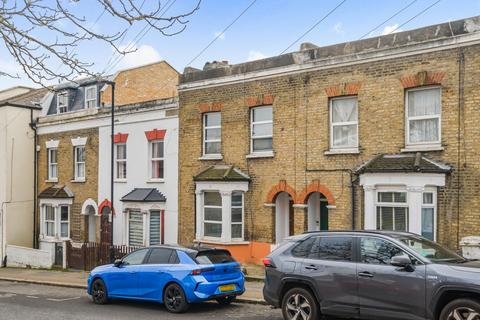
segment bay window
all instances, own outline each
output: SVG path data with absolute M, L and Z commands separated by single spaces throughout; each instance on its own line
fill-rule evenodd
M 143 211 L 136 209 L 127 209 L 128 215 L 127 227 L 128 241 L 128 245 L 131 246 L 158 245 L 163 243 L 162 226 L 162 217 L 163 213 L 162 210 L 155 210 Z
M 55 209 L 53 206 L 49 205 L 45 205 L 44 210 L 44 215 L 45 213 L 44 220 L 44 226 L 45 224 L 44 234 L 49 237 L 54 237 L 55 235 Z
M 435 196 L 436 198 L 436 193 L 432 191 L 430 192 L 423 192 L 422 197 L 421 220 L 421 235 L 424 237 L 433 241 L 435 240 L 435 222 L 436 218 L 435 213 L 436 201 Z
M 358 112 L 357 97 L 342 97 L 338 98 L 334 98 L 330 100 L 330 149 L 354 149 L 358 148 Z
M 209 192 L 204 192 L 204 204 L 203 208 L 204 212 L 203 218 L 204 230 L 204 236 L 214 238 L 220 238 L 222 234 L 222 200 L 221 196 L 219 192 L 207 191 Z
M 149 223 L 149 245 L 156 245 L 161 244 L 161 214 L 159 210 L 155 210 L 150 212 Z
M 251 108 L 251 153 L 258 153 L 273 152 L 273 119 L 272 106 L 263 106 L 259 107 Z
M 221 112 L 210 112 L 203 114 L 203 155 L 208 156 L 221 156 Z
M 238 191 L 232 192 L 231 201 L 231 237 L 234 239 L 243 239 L 243 193 Z
M 70 238 L 70 205 L 64 204 L 60 205 L 44 204 L 42 205 L 41 228 L 41 234 L 45 237 L 66 239 Z
M 150 179 L 164 179 L 164 140 L 154 140 L 149 143 L 150 145 Z
M 408 213 L 407 192 L 402 192 L 380 191 L 377 194 L 377 203 L 376 207 L 377 217 L 377 230 L 408 231 Z
M 406 142 L 407 146 L 418 145 L 439 145 L 441 141 L 441 88 L 437 87 L 429 88 L 411 89 L 406 92 Z
M 131 246 L 141 246 L 144 244 L 143 239 L 143 213 L 139 211 L 131 210 L 130 212 L 129 210 L 128 225 L 128 231 L 129 243 L 127 243 Z

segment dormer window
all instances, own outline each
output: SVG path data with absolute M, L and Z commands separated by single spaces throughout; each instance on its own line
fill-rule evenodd
M 85 108 L 96 108 L 97 106 L 97 90 L 96 86 L 90 86 L 85 88 Z
M 59 114 L 68 112 L 68 96 L 67 92 L 62 92 L 57 94 L 57 113 Z

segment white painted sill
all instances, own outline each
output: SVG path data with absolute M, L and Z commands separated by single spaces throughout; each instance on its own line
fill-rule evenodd
M 256 152 L 246 155 L 247 160 L 248 159 L 263 158 L 273 158 L 274 156 L 274 152 L 272 151 L 268 152 Z
M 440 144 L 434 144 L 430 145 L 415 145 L 407 146 L 401 150 L 402 153 L 415 152 L 419 152 L 438 151 L 443 151 L 444 149 L 444 147 Z
M 197 243 L 205 244 L 220 245 L 226 245 L 224 246 L 233 245 L 246 245 L 250 244 L 250 241 L 238 240 L 234 240 L 226 242 L 225 242 L 218 240 L 219 241 L 213 240 L 208 239 L 210 240 L 195 239 L 194 242 Z
M 223 156 L 220 154 L 218 155 L 204 155 L 198 158 L 198 160 L 223 160 Z
M 145 182 L 148 183 L 164 183 L 165 181 L 165 179 L 161 179 L 151 178 L 153 179 L 149 179 Z
M 346 148 L 342 149 L 331 149 L 329 150 L 324 152 L 324 155 L 332 155 L 351 154 L 359 154 L 360 152 L 358 148 Z
M 74 179 L 70 181 L 73 183 L 85 183 L 86 181 L 86 179 L 84 178 L 82 179 Z
M 47 183 L 57 183 L 58 182 L 58 178 L 56 179 L 48 179 L 44 181 Z
M 117 183 L 127 183 L 127 179 L 114 179 L 114 182 Z

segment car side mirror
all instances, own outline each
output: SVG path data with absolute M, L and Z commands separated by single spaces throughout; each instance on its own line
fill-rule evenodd
M 408 268 L 412 266 L 412 262 L 410 258 L 406 255 L 393 256 L 390 263 L 392 266 L 404 268 Z
M 122 264 L 122 259 L 116 259 L 114 262 L 114 266 L 116 267 L 120 267 Z

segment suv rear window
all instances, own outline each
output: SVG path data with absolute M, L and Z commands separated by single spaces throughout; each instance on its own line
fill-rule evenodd
M 199 264 L 203 265 L 212 264 L 219 264 L 226 263 L 235 262 L 235 260 L 231 255 L 229 251 L 225 250 L 209 250 L 207 251 L 202 251 L 198 252 L 195 258 L 195 261 Z

